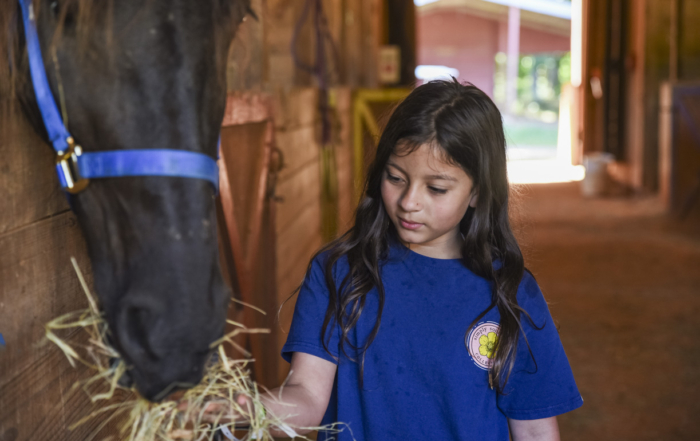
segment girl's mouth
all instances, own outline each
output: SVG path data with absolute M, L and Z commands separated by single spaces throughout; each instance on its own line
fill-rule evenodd
M 415 230 L 419 228 L 424 224 L 421 223 L 417 223 L 409 222 L 399 217 L 399 222 L 402 228 L 410 230 Z

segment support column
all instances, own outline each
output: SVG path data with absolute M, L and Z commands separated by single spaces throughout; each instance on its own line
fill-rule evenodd
M 669 81 L 673 83 L 677 82 L 679 78 L 678 66 L 679 66 L 678 58 L 679 34 L 679 0 L 671 0 L 670 3 L 671 10 L 670 15 L 669 42 Z
M 582 163 L 582 153 L 583 149 L 582 134 L 582 129 L 583 113 L 582 109 L 583 95 L 582 91 L 583 73 L 583 58 L 584 54 L 583 47 L 584 36 L 583 15 L 583 4 L 584 0 L 572 0 L 571 5 L 571 87 L 568 91 L 570 100 L 569 104 L 570 120 L 570 142 L 568 155 L 565 155 L 572 165 L 578 165 Z M 560 109 L 560 119 L 563 117 Z
M 520 18 L 520 9 L 516 7 L 510 6 L 509 9 L 508 28 L 507 43 L 507 58 L 506 81 L 506 112 L 511 112 L 517 99 L 517 86 L 519 63 Z

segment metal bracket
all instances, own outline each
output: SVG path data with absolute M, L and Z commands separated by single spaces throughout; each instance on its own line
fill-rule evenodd
M 57 152 L 56 165 L 57 171 L 59 175 L 59 179 L 64 190 L 72 194 L 76 194 L 84 190 L 90 181 L 81 177 L 78 165 L 78 159 L 82 154 L 82 148 L 75 144 L 73 137 L 67 138 L 68 150 Z

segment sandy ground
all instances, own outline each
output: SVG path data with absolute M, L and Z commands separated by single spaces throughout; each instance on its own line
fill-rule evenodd
M 700 220 L 696 218 L 680 222 L 667 216 L 656 199 L 652 197 L 584 199 L 579 196 L 578 183 L 526 186 L 517 198 L 519 221 L 518 235 L 525 253 L 527 266 L 533 271 L 549 303 L 585 403 L 581 409 L 559 417 L 562 439 L 571 441 L 646 440 L 700 440 L 700 276 Z

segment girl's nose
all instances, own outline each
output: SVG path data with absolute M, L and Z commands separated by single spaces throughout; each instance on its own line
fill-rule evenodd
M 399 200 L 399 204 L 403 211 L 408 212 L 420 211 L 421 205 L 419 198 L 418 189 L 414 187 L 409 187 Z

